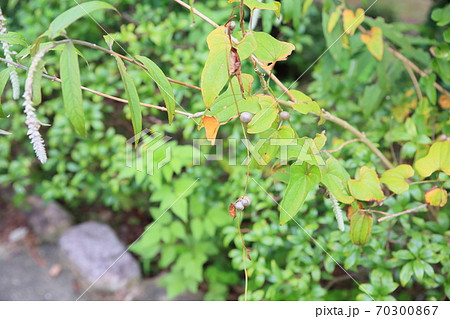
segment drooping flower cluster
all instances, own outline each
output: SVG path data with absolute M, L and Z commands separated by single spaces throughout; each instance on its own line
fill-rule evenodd
M 12 85 L 13 93 L 13 97 L 15 100 L 19 99 L 20 95 L 20 85 L 18 76 L 17 72 L 14 68 L 10 74 L 10 80 Z M 3 41 L 2 46 L 5 58 L 10 61 L 12 61 L 12 57 L 13 53 L 10 48 L 12 46 L 8 43 Z M 0 36 L 1 34 L 5 34 L 7 33 L 6 24 L 6 19 L 3 15 L 1 8 L 0 9 Z
M 29 68 L 27 78 L 25 84 L 25 91 L 23 96 L 25 100 L 23 104 L 26 116 L 26 120 L 25 122 L 28 128 L 27 134 L 29 137 L 33 146 L 33 148 L 37 157 L 43 165 L 47 160 L 47 156 L 43 139 L 39 132 L 39 129 L 42 123 L 37 118 L 35 112 L 35 108 L 33 107 L 32 96 L 33 77 L 38 65 L 40 61 L 48 50 L 45 49 L 40 51 L 35 55 Z
M 343 213 L 338 201 L 337 200 L 331 193 L 329 193 L 331 202 L 332 202 L 333 211 L 335 215 L 336 220 L 338 225 L 339 230 L 344 231 L 344 226 Z

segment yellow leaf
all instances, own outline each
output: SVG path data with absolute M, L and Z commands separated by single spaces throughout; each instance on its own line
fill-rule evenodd
M 361 37 L 362 42 L 365 43 L 369 50 L 372 55 L 379 61 L 381 61 L 383 57 L 383 37 L 381 29 L 377 27 L 373 27 L 370 32 L 371 33 L 366 34 L 362 34 Z
M 384 195 L 381 189 L 380 182 L 378 177 L 376 171 L 363 165 L 360 170 L 359 180 L 350 180 L 347 182 L 352 196 L 359 200 L 364 201 L 376 201 L 380 202 L 384 199 Z
M 202 123 L 206 131 L 206 137 L 210 142 L 211 140 L 211 145 L 215 145 L 215 141 L 220 125 L 219 121 L 214 117 L 212 116 L 203 116 L 202 119 Z
M 439 104 L 441 108 L 446 109 L 450 109 L 450 97 L 445 94 L 444 94 L 442 95 L 441 95 L 438 101 Z
M 426 202 L 431 205 L 434 206 L 438 206 L 442 207 L 446 205 L 447 201 L 447 191 L 444 189 L 438 188 L 436 187 L 426 192 L 425 197 Z
M 358 27 L 364 20 L 364 18 L 365 14 L 363 9 L 359 8 L 358 8 L 355 13 L 352 10 L 348 9 L 344 10 L 343 15 L 343 19 L 344 29 L 346 33 L 350 35 L 354 35 L 355 32 Z
M 336 25 L 339 19 L 341 12 L 341 8 L 339 7 L 332 13 L 331 14 L 328 22 L 327 29 L 328 33 L 331 33 Z

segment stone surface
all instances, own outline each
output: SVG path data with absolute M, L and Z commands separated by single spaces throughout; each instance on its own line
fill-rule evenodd
M 59 246 L 64 260 L 68 267 L 73 270 L 79 279 L 82 288 L 86 288 L 93 284 L 89 290 L 93 292 L 114 293 L 133 290 L 136 284 L 141 278 L 141 271 L 138 263 L 130 253 L 126 251 L 126 247 L 121 243 L 112 229 L 107 225 L 92 221 L 80 224 L 69 229 L 62 235 L 59 241 Z
M 52 244 L 45 244 L 37 248 L 37 253 L 42 260 L 46 260 L 44 264 L 40 265 L 32 257 L 28 249 L 23 246 L 10 245 L 6 246 L 0 246 L 0 300 L 6 301 L 15 300 L 27 301 L 32 300 L 36 300 L 40 301 L 47 300 L 74 300 L 80 295 L 73 290 L 74 277 L 71 272 L 67 270 L 63 270 L 53 277 L 49 273 L 50 269 L 59 262 L 59 256 L 57 247 Z
M 55 241 L 58 235 L 68 228 L 69 228 L 72 223 L 72 218 L 64 209 L 54 202 L 46 203 L 38 196 L 30 196 L 27 201 L 32 206 L 31 210 L 26 212 L 27 220 L 36 236 L 45 241 Z

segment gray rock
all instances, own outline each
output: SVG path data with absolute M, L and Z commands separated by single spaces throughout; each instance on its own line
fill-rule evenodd
M 105 293 L 116 293 L 120 291 L 131 291 L 141 278 L 141 271 L 138 263 L 130 253 L 126 251 L 126 247 L 121 243 L 112 229 L 107 225 L 91 221 L 72 227 L 63 234 L 60 239 L 59 244 L 62 255 L 69 268 L 73 270 L 79 279 L 80 283 L 84 289 L 92 285 L 89 289 L 94 292 Z
M 16 246 L 12 247 L 0 246 L 0 300 L 14 300 L 27 301 L 36 300 L 40 301 L 47 300 L 74 300 L 78 297 L 80 293 L 74 292 L 73 287 L 74 278 L 71 272 L 64 270 L 56 277 L 52 277 L 49 273 L 51 265 L 59 262 L 58 250 L 56 246 L 52 244 L 45 244 L 37 248 L 37 254 L 45 261 L 45 265 L 39 265 L 24 246 Z
M 39 196 L 30 196 L 27 201 L 31 205 L 32 209 L 26 213 L 28 221 L 36 236 L 42 240 L 51 242 L 56 241 L 58 235 L 71 226 L 72 222 L 71 216 L 55 202 L 45 203 Z

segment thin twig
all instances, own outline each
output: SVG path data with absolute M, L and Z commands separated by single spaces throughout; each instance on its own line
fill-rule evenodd
M 419 100 L 421 100 L 423 97 L 419 84 L 416 78 L 414 73 L 411 68 L 409 64 L 408 64 L 404 61 L 402 61 L 412 81 L 417 94 Z
M 81 86 L 81 89 L 88 92 L 101 96 L 105 98 L 126 104 L 128 104 L 128 100 L 117 97 L 100 92 L 83 86 Z M 204 112 L 190 113 L 182 111 L 176 110 L 175 109 L 175 113 L 186 116 L 190 118 L 195 118 L 203 116 Z M 12 61 L 10 61 L 0 57 L 0 61 L 13 65 L 21 69 L 27 70 L 28 67 Z M 167 112 L 167 108 L 160 106 L 144 103 L 140 103 L 140 105 L 145 107 L 152 108 Z M 49 74 L 42 73 L 42 76 L 56 82 L 62 82 L 62 80 L 57 77 L 48 75 Z
M 393 214 L 390 214 L 390 216 L 383 217 L 379 219 L 378 218 L 378 223 L 379 222 L 390 219 L 396 217 L 400 216 L 401 215 L 412 213 L 422 209 L 422 208 L 426 208 L 428 204 L 423 204 L 413 208 L 397 213 Z
M 353 139 L 345 142 L 342 144 L 337 148 L 333 150 L 325 150 L 325 152 L 330 153 L 338 152 L 339 151 L 347 145 L 355 142 L 359 142 L 361 141 L 358 137 L 357 139 Z

